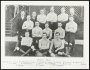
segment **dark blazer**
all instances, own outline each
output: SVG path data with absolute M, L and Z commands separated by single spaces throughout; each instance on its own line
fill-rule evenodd
M 22 26 L 23 24 L 26 20 L 26 18 L 23 19 L 23 20 L 20 18 L 19 17 L 17 24 L 17 32 L 18 30 L 21 34 L 22 30 Z

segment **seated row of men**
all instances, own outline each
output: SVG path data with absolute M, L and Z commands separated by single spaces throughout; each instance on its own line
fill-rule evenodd
M 31 55 L 44 56 L 55 56 L 55 54 L 59 55 L 68 56 L 65 52 L 65 46 L 64 48 L 65 41 L 60 39 L 60 33 L 56 32 L 55 34 L 55 38 L 54 39 L 53 38 L 51 42 L 48 38 L 47 40 L 47 34 L 45 33 L 43 33 L 42 37 L 39 41 L 38 44 L 38 48 L 37 50 L 36 46 L 33 45 L 34 41 L 33 43 L 33 38 L 29 37 L 29 32 L 25 32 L 25 37 L 22 37 L 21 42 L 21 46 L 20 47 L 16 47 L 16 50 L 18 50 L 23 53 L 22 56 L 26 55 L 30 55 L 31 53 Z
M 54 34 L 50 28 L 49 29 L 49 25 L 47 22 L 45 25 L 45 29 L 41 30 L 43 29 L 39 27 L 39 22 L 35 22 L 35 27 L 29 30 L 30 29 L 27 29 L 31 27 L 26 28 L 28 27 L 23 25 L 22 27 L 23 31 L 22 29 L 22 34 L 25 34 L 25 38 L 28 34 L 25 32 L 29 31 L 28 32 L 30 36 L 31 38 L 32 36 L 33 42 L 33 44 L 32 41 L 30 40 L 31 41 L 27 42 L 29 38 L 28 39 L 29 35 L 28 37 L 24 39 L 22 37 L 22 40 L 18 43 L 20 43 L 22 44 L 18 46 L 20 46 L 25 45 L 21 43 L 24 42 L 22 43 L 26 42 L 24 43 L 29 43 L 30 46 L 31 46 L 31 43 L 32 43 L 32 45 L 35 47 L 33 48 L 40 51 L 38 52 L 43 52 L 47 50 L 47 48 L 50 49 L 49 48 L 53 49 L 51 48 L 55 43 L 56 48 L 55 46 L 54 50 L 59 47 L 60 48 L 64 48 L 64 43 L 65 45 L 64 39 L 64 37 L 67 44 L 68 44 L 66 48 L 67 52 L 66 50 L 66 54 L 64 53 L 64 49 L 63 52 L 64 55 L 68 54 L 69 54 L 71 48 L 73 48 L 75 43 L 75 34 L 77 30 L 77 24 L 72 20 L 74 20 L 73 17 L 70 17 L 69 20 L 70 22 L 66 24 L 65 31 L 62 27 L 62 24 L 60 23 L 58 23 L 58 27 L 54 32 Z M 50 46 L 50 43 L 48 46 L 49 41 L 51 41 L 51 47 Z M 49 53 L 53 51 L 49 50 L 49 52 Z M 62 54 L 60 51 L 59 54 Z M 44 37 L 45 40 L 43 40 Z M 59 50 L 58 48 L 57 52 Z M 29 42 L 31 42 L 30 44 Z M 53 39 L 54 38 L 56 39 Z M 52 39 L 54 40 L 51 40 Z M 24 48 L 25 50 L 25 47 Z M 41 51 L 40 50 L 41 48 Z

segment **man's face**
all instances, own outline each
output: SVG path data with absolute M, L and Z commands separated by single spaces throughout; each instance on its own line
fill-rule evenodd
M 61 37 L 59 36 L 61 35 L 57 34 L 55 35 L 56 39 L 59 39 Z
M 25 35 L 25 37 L 29 37 L 29 32 L 26 32 Z
M 58 27 L 61 27 L 63 25 L 60 23 L 58 23 Z
M 35 26 L 39 26 L 39 22 L 37 22 L 36 21 Z
M 29 19 L 31 18 L 28 14 L 27 19 L 27 20 L 31 20 Z
M 21 17 L 24 17 L 25 16 L 25 12 L 23 10 L 21 13 Z
M 47 24 L 45 24 L 45 28 L 48 28 L 50 26 Z
M 50 12 L 54 12 L 54 7 L 51 7 Z
M 44 14 L 44 10 L 40 10 L 40 14 Z
M 75 8 L 70 8 L 70 14 L 73 15 L 75 14 L 74 9 Z
M 61 8 L 61 13 L 65 13 L 65 8 Z
M 35 17 L 36 16 L 36 12 L 33 12 L 32 15 L 33 16 Z
M 46 34 L 43 34 L 42 38 L 45 39 L 47 38 Z

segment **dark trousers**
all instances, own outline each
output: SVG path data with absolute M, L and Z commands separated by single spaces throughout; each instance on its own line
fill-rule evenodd
M 32 47 L 30 47 L 23 45 L 19 48 L 26 52 L 26 51 L 30 49 L 32 50 L 30 50 L 28 54 L 31 56 L 35 56 L 36 52 L 31 49 L 31 48 Z
M 21 45 L 20 48 L 21 49 L 26 52 L 28 49 L 32 49 L 31 48 L 25 45 Z
M 49 24 L 50 29 L 55 30 L 58 28 L 58 23 L 56 22 L 48 22 Z
M 43 49 L 39 50 L 40 54 L 41 52 L 43 56 L 50 56 L 49 51 L 49 49 Z
M 45 27 L 45 23 L 40 23 L 39 27 L 40 26 L 43 30 Z
M 53 46 L 52 51 L 54 54 L 58 54 L 58 52 L 65 52 L 65 48 L 61 49 L 56 52 L 55 51 L 55 50 L 59 49 L 54 47 L 56 46 Z
M 21 36 L 23 36 L 22 32 L 20 30 L 18 33 L 18 47 L 22 46 L 21 45 L 21 38 L 22 40 Z
M 58 27 L 58 23 L 56 22 L 47 22 L 49 23 L 49 27 L 52 31 L 52 40 L 54 37 L 54 32 Z
M 66 31 L 66 35 L 65 39 L 68 43 L 67 47 L 71 47 L 70 53 L 71 51 L 72 53 L 74 46 L 75 48 L 75 33 L 67 32 Z M 71 43 L 73 45 L 68 44 Z
M 72 43 L 72 44 L 74 48 L 75 42 L 75 33 L 67 32 L 66 31 L 66 35 L 65 39 L 68 43 Z
M 33 37 L 33 44 L 35 47 L 35 49 L 39 49 L 38 44 L 39 46 L 39 39 L 40 41 L 41 37 Z

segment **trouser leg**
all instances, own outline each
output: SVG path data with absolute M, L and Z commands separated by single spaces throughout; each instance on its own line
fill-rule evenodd
M 43 30 L 45 27 L 45 23 L 40 23 L 40 26 Z
M 71 48 L 70 53 L 73 53 L 75 45 L 75 35 L 73 33 L 72 38 L 72 43 L 71 41 L 72 45 Z

